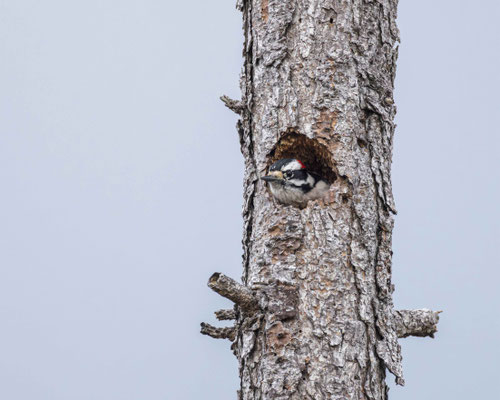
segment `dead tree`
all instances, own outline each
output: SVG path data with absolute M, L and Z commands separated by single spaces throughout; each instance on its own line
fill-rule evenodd
M 433 336 L 439 313 L 426 310 L 393 310 L 391 274 L 391 239 L 395 209 L 391 185 L 391 168 L 395 107 L 393 99 L 393 86 L 397 55 L 398 29 L 396 25 L 397 0 L 239 0 L 238 7 L 243 13 L 244 38 L 244 65 L 241 77 L 242 100 L 238 101 L 223 97 L 224 103 L 241 117 L 237 125 L 245 166 L 244 190 L 243 285 L 217 272 L 209 279 L 209 287 L 235 303 L 235 309 L 216 312 L 219 320 L 235 319 L 234 328 L 218 328 L 202 323 L 202 332 L 213 337 L 230 339 L 240 366 L 241 387 L 238 395 L 241 400 L 274 399 L 383 399 L 387 398 L 386 369 L 395 375 L 397 383 L 404 384 L 398 336 Z M 277 204 L 259 179 L 274 161 L 288 157 L 298 158 L 310 169 L 329 179 L 332 185 L 327 198 L 309 203 L 304 209 Z

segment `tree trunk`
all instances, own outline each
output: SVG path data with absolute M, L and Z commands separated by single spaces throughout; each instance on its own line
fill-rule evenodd
M 240 3 L 245 33 L 244 64 L 241 80 L 242 101 L 223 98 L 227 106 L 241 115 L 238 127 L 245 162 L 244 203 L 244 237 L 243 286 L 220 274 L 213 275 L 208 286 L 236 303 L 235 311 L 219 311 L 220 319 L 236 318 L 235 328 L 215 328 L 203 323 L 202 332 L 214 337 L 229 338 L 240 364 L 241 388 L 239 394 L 241 400 L 282 399 L 385 399 L 388 390 L 384 380 L 386 368 L 395 375 L 398 383 L 403 384 L 399 338 L 410 335 L 429 336 L 436 332 L 437 313 L 425 310 L 394 312 L 392 303 L 391 264 L 391 239 L 395 210 L 390 177 L 395 112 L 393 88 L 397 54 L 398 31 L 395 21 L 398 0 L 247 0 Z M 329 179 L 333 183 L 326 199 L 311 202 L 303 209 L 277 204 L 260 178 L 274 161 L 288 157 L 298 158 L 310 169 Z

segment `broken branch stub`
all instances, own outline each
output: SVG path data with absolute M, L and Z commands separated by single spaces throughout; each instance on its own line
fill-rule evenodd
M 439 319 L 439 315 L 440 311 L 434 311 L 426 309 L 418 309 L 414 310 L 394 310 L 394 321 L 398 338 L 404 338 L 410 336 L 424 337 L 428 336 L 432 338 L 437 331 L 437 326 Z
M 234 342 L 236 335 L 236 331 L 234 327 L 225 327 L 221 328 L 215 327 L 209 324 L 201 322 L 201 328 L 200 333 L 218 339 L 228 339 Z
M 229 109 L 237 114 L 241 114 L 243 111 L 245 107 L 243 103 L 243 102 L 236 100 L 232 99 L 225 95 L 224 95 L 220 97 L 221 100 L 225 105 Z
M 215 273 L 209 278 L 208 285 L 213 291 L 237 304 L 242 311 L 246 313 L 253 313 L 259 309 L 258 302 L 251 289 L 220 273 Z
M 217 319 L 221 321 L 224 320 L 235 320 L 236 318 L 236 311 L 233 309 L 222 309 L 214 312 Z

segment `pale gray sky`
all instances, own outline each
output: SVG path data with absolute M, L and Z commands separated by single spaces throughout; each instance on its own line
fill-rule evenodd
M 232 2 L 136 0 L 0 0 L 0 326 L 0 400 L 166 400 L 233 399 L 238 386 L 237 365 L 227 343 L 199 335 L 200 321 L 215 322 L 211 312 L 228 304 L 206 287 L 207 278 L 216 270 L 239 278 L 241 267 L 242 160 L 234 126 L 237 118 L 217 100 L 222 93 L 239 98 L 238 77 L 241 65 L 241 17 Z M 496 1 L 421 0 L 400 2 L 399 24 L 402 38 L 396 85 L 398 111 L 393 170 L 394 190 L 399 213 L 394 234 L 394 262 L 395 300 L 397 307 L 444 309 L 437 338 L 402 340 L 407 387 L 391 389 L 392 400 L 496 398 L 500 333 L 499 258 L 500 239 L 499 81 L 500 4 Z

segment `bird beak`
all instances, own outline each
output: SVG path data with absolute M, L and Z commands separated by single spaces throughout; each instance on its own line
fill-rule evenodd
M 282 181 L 283 179 L 283 175 L 281 171 L 274 171 L 265 176 L 261 177 L 261 179 L 267 182 L 275 182 Z
M 267 182 L 273 182 L 278 181 L 281 179 L 275 176 L 269 175 L 268 175 L 266 176 L 261 177 L 261 179 Z

